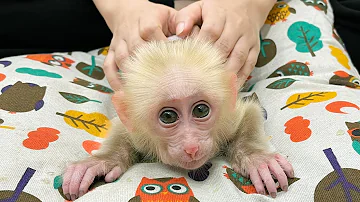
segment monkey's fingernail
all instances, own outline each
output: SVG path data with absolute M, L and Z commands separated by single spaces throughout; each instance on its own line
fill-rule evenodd
M 84 192 L 82 191 L 79 192 L 79 197 L 83 196 L 84 194 Z
M 294 178 L 294 171 L 291 171 L 290 174 L 291 176 L 289 177 Z
M 265 192 L 264 191 L 260 191 L 259 194 L 264 195 L 265 195 Z
M 185 27 L 185 24 L 186 23 L 182 22 L 178 24 L 176 28 L 176 35 L 180 35 L 183 31 Z
M 71 200 L 70 195 L 71 194 L 66 194 L 65 196 L 67 200 Z
M 276 192 L 271 192 L 271 194 L 270 194 L 272 198 L 276 198 Z
M 72 201 L 76 200 L 76 195 L 71 195 L 71 199 Z
M 286 192 L 288 191 L 288 186 L 286 185 L 284 186 L 283 186 L 282 190 Z

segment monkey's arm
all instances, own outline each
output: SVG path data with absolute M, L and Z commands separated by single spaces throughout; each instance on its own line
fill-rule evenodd
M 276 197 L 277 188 L 271 174 L 273 174 L 278 180 L 281 187 L 284 191 L 287 191 L 288 181 L 286 176 L 294 177 L 293 169 L 291 165 L 284 157 L 279 154 L 275 153 L 270 150 L 270 143 L 265 134 L 264 127 L 264 120 L 262 110 L 259 104 L 255 101 L 248 101 L 242 105 L 243 115 L 237 131 L 232 142 L 229 144 L 228 156 L 234 170 L 244 176 L 249 176 L 258 193 L 265 194 L 264 185 L 265 184 L 268 191 L 272 197 Z
M 89 187 L 93 182 L 96 176 L 105 176 L 105 182 L 111 182 L 120 177 L 136 160 L 136 156 L 135 151 L 129 141 L 127 132 L 118 118 L 112 119 L 113 126 L 101 147 L 95 154 L 81 161 L 72 163 L 71 165 L 67 167 L 63 179 L 63 184 L 62 186 L 64 195 L 69 199 L 74 200 L 87 192 Z

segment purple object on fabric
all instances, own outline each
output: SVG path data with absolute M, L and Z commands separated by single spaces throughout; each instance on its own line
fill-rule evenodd
M 337 174 L 338 175 L 338 179 L 331 183 L 326 189 L 327 190 L 329 190 L 336 186 L 337 184 L 341 183 L 342 186 L 344 190 L 347 201 L 348 202 L 353 202 L 350 192 L 351 189 L 355 191 L 360 193 L 360 189 L 354 185 L 349 182 L 348 181 L 345 176 L 342 170 L 340 165 L 337 160 L 331 148 L 329 148 L 324 150 L 323 150 L 330 163 Z
M 7 199 L 0 200 L 0 202 L 16 202 L 27 184 L 30 180 L 35 172 L 35 170 L 31 168 L 28 167 L 17 185 L 16 190 L 15 188 L 13 195 L 9 198 L 5 198 Z

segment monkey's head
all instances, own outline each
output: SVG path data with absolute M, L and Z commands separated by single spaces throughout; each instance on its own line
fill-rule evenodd
M 149 155 L 157 156 L 163 163 L 187 169 L 195 169 L 200 167 L 219 151 L 219 146 L 227 141 L 229 131 L 235 130 L 233 126 L 234 120 L 233 116 L 237 97 L 237 76 L 223 68 L 226 60 L 212 44 L 193 38 L 168 42 L 151 42 L 138 48 L 134 55 L 125 62 L 120 76 L 122 83 L 122 88 L 113 95 L 113 103 L 122 122 L 129 132 L 131 140 L 136 148 L 143 152 L 150 152 Z

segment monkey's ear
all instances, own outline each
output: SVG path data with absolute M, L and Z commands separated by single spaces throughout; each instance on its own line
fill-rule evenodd
M 232 73 L 230 75 L 230 84 L 231 94 L 231 98 L 230 96 L 232 108 L 235 108 L 238 94 L 238 79 L 236 74 Z
M 117 113 L 121 121 L 129 132 L 131 132 L 133 128 L 130 120 L 128 114 L 127 107 L 124 101 L 125 101 L 125 95 L 123 91 L 119 90 L 117 92 L 116 90 L 112 97 L 112 102 Z

